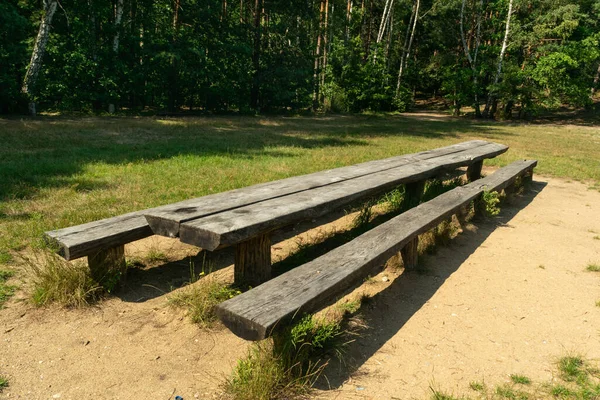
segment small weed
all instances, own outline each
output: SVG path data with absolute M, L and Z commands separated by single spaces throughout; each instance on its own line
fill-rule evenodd
M 163 252 L 157 249 L 153 248 L 151 248 L 148 252 L 144 258 L 149 263 L 155 264 L 156 263 L 164 262 L 168 261 L 168 259 L 167 255 Z
M 195 283 L 170 296 L 168 299 L 169 304 L 176 307 L 183 307 L 188 309 L 189 316 L 192 322 L 198 324 L 203 327 L 211 327 L 217 319 L 214 310 L 219 303 L 234 297 L 242 292 L 220 281 L 211 276 L 207 277 Z
M 361 301 L 362 300 L 358 299 L 357 300 L 342 302 L 344 303 L 339 303 L 337 306 L 342 313 L 345 314 L 353 314 L 357 312 L 361 305 Z
M 511 374 L 510 377 L 511 381 L 516 384 L 520 384 L 527 385 L 531 384 L 531 380 L 526 376 L 517 374 Z
M 0 375 L 0 393 L 6 388 L 9 386 L 9 381 L 7 377 L 3 375 Z
M 507 385 L 504 385 L 496 387 L 496 394 L 502 398 L 513 400 L 525 400 L 529 399 L 528 394 L 524 392 L 518 391 Z
M 561 378 L 567 382 L 571 382 L 581 378 L 586 375 L 585 364 L 583 358 L 579 356 L 566 356 L 561 358 L 558 362 L 558 367 L 561 374 Z
M 598 264 L 589 264 L 586 268 L 587 271 L 594 272 L 600 272 L 600 265 Z
M 431 400 L 460 400 L 465 399 L 462 397 L 456 397 L 452 394 L 449 394 L 441 391 L 430 386 L 430 390 L 432 391 Z
M 562 398 L 566 398 L 574 395 L 574 393 L 562 384 L 557 384 L 559 385 L 552 386 L 550 390 L 550 394 L 555 397 Z
M 81 307 L 89 305 L 100 299 L 104 291 L 101 285 L 92 279 L 89 267 L 81 262 L 71 264 L 52 253 L 43 253 L 30 259 L 26 258 L 25 263 L 32 285 L 31 299 L 36 306 L 43 306 L 55 303 L 67 307 Z
M 481 208 L 485 215 L 489 217 L 497 216 L 500 212 L 500 208 L 498 206 L 500 200 L 498 192 L 483 191 L 484 192 L 481 198 Z
M 595 305 L 597 306 L 595 307 L 600 307 L 600 300 L 599 300 L 597 301 L 596 301 Z
M 595 240 L 600 240 L 600 235 L 596 235 L 592 238 Z
M 469 385 L 470 389 L 474 390 L 475 391 L 482 392 L 485 390 L 485 386 L 482 382 L 472 381 Z
M 376 203 L 375 199 L 371 199 L 364 203 L 360 210 L 359 214 L 355 217 L 352 223 L 352 228 L 358 228 L 363 226 L 369 223 L 373 214 L 373 207 Z
M 0 269 L 0 309 L 2 308 L 4 303 L 13 295 L 16 289 L 16 286 L 6 284 L 6 282 L 9 278 L 13 276 L 13 271 L 4 270 Z
M 386 203 L 388 212 L 392 212 L 401 210 L 403 204 L 404 198 L 404 188 L 400 189 L 397 189 L 387 193 L 384 195 L 382 197 L 378 203 Z

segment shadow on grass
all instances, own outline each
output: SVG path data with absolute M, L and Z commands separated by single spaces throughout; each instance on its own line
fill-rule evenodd
M 286 158 L 295 156 L 290 149 L 342 148 L 348 146 L 369 146 L 368 139 L 385 136 L 402 136 L 426 139 L 457 138 L 468 126 L 469 131 L 484 134 L 491 129 L 485 124 L 475 124 L 467 120 L 415 121 L 409 117 L 397 116 L 338 116 L 316 117 L 224 117 L 167 119 L 149 118 L 94 118 L 70 119 L 62 117 L 46 117 L 18 120 L 0 120 L 3 146 L 0 150 L 0 201 L 13 198 L 26 199 L 38 194 L 40 189 L 70 187 L 83 192 L 109 188 L 115 184 L 111 178 L 82 176 L 89 164 L 126 165 L 132 163 L 145 163 L 188 155 L 203 157 L 220 156 L 233 159 L 253 159 L 264 156 Z
M 345 354 L 346 364 L 341 366 L 336 360 L 332 361 L 324 373 L 327 379 L 322 379 L 317 383 L 316 387 L 323 390 L 336 390 L 405 325 L 408 320 L 431 298 L 444 283 L 487 238 L 498 227 L 506 224 L 534 199 L 547 184 L 534 181 L 520 198 L 516 200 L 510 205 L 505 205 L 498 217 L 478 225 L 477 233 L 465 232 L 451 243 L 454 257 L 448 259 L 446 263 L 437 265 L 435 270 L 430 270 L 423 272 L 404 271 L 389 287 L 373 296 L 361 309 L 361 316 L 369 329 L 356 336 L 354 342 L 350 343 Z

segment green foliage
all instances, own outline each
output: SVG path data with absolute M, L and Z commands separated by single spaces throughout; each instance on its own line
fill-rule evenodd
M 7 377 L 3 375 L 0 375 L 0 393 L 6 388 L 9 386 L 9 381 Z
M 484 192 L 481 198 L 481 209 L 487 216 L 492 217 L 497 215 L 500 213 L 500 209 L 498 205 L 500 201 L 498 192 L 483 191 Z
M 600 264 L 590 263 L 586 268 L 587 271 L 594 272 L 600 272 Z
M 513 383 L 527 385 L 531 384 L 531 380 L 526 376 L 517 374 L 512 374 L 511 373 L 510 378 Z

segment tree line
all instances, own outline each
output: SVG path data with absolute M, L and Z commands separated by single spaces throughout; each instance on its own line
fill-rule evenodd
M 347 112 L 407 110 L 417 97 L 442 98 L 458 115 L 463 107 L 472 107 L 478 117 L 522 117 L 563 105 L 580 107 L 592 105 L 600 74 L 600 0 L 202 0 L 0 0 L 0 112 L 7 113 L 46 110 L 98 111 L 108 112 L 149 110 L 175 112 L 183 110 L 259 112 L 318 110 Z

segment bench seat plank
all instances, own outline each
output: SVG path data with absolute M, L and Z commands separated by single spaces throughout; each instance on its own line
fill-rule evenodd
M 449 217 L 478 196 L 485 190 L 496 191 L 503 189 L 514 182 L 517 177 L 531 172 L 536 165 L 537 161 L 519 161 L 501 169 L 489 176 L 445 193 L 400 215 L 320 257 L 218 305 L 216 310 L 218 316 L 229 329 L 237 335 L 248 340 L 261 340 L 271 335 L 273 329 L 298 313 L 312 312 L 324 307 L 328 302 L 347 290 L 360 284 L 365 277 L 399 251 L 411 240 L 418 235 L 427 231 Z
M 150 236 L 154 233 L 146 219 L 145 214 L 151 214 L 162 221 L 172 217 L 177 221 L 168 226 L 156 227 L 154 232 L 172 237 L 178 236 L 179 221 L 212 214 L 257 202 L 357 177 L 421 160 L 452 154 L 487 145 L 489 142 L 481 140 L 473 140 L 441 148 L 413 154 L 403 155 L 325 171 L 268 182 L 247 187 L 187 200 L 167 205 L 108 218 L 71 227 L 46 232 L 46 239 L 59 248 L 59 254 L 69 261 Z
M 211 251 L 221 247 L 233 245 L 289 224 L 318 217 L 358 200 L 390 190 L 401 184 L 420 181 L 437 176 L 444 170 L 453 169 L 480 161 L 485 158 L 491 158 L 506 151 L 506 146 L 493 143 L 462 152 L 420 161 L 334 184 L 269 200 L 206 217 L 195 219 L 181 224 L 179 237 L 182 242 L 194 245 Z

